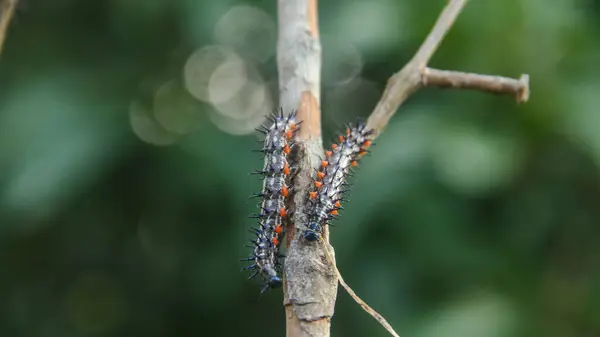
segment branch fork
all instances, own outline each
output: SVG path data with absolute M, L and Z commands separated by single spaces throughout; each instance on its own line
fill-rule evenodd
M 284 304 L 286 315 L 286 336 L 291 337 L 305 336 L 318 337 L 329 336 L 330 322 L 333 315 L 337 292 L 338 281 L 360 305 L 394 336 L 399 336 L 381 316 L 358 298 L 342 279 L 335 265 L 333 248 L 329 245 L 327 226 L 322 241 L 309 243 L 301 237 L 306 227 L 306 220 L 303 215 L 310 205 L 306 199 L 312 183 L 311 173 L 317 168 L 324 153 L 321 136 L 320 111 L 320 89 L 321 49 L 318 29 L 317 0 L 278 0 L 278 13 L 279 31 L 277 51 L 277 62 L 279 77 L 280 105 L 287 112 L 297 110 L 297 119 L 303 123 L 296 139 L 298 150 L 295 157 L 299 170 L 292 183 L 295 194 L 289 207 L 294 212 L 293 225 L 288 228 L 286 260 L 284 266 Z M 466 4 L 468 0 L 449 0 L 430 32 L 412 59 L 399 71 L 391 76 L 381 98 L 368 118 L 366 127 L 375 131 L 372 138 L 376 138 L 380 134 L 401 105 L 414 93 L 422 88 L 429 87 L 468 89 L 513 96 L 518 103 L 525 103 L 529 97 L 529 76 L 524 74 L 518 79 L 505 77 L 436 69 L 428 67 L 429 62 L 447 33 Z

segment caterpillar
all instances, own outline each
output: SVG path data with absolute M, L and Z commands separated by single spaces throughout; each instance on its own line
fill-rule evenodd
M 373 134 L 373 130 L 367 130 L 365 124 L 358 120 L 355 126 L 347 128 L 345 136 L 340 135 L 338 138 L 339 142 L 332 144 L 331 150 L 325 151 L 325 159 L 322 161 L 314 179 L 314 185 L 315 189 L 309 193 L 309 199 L 312 203 L 309 218 L 308 228 L 304 233 L 304 238 L 309 241 L 315 241 L 322 233 L 323 227 L 331 222 L 330 221 L 337 218 L 342 207 L 340 202 L 344 201 L 343 194 L 347 191 L 343 189 L 347 186 L 346 180 L 350 173 L 352 167 L 356 167 L 359 159 L 367 153 L 367 148 L 373 143 L 367 137 Z
M 242 261 L 251 261 L 252 264 L 244 269 L 254 271 L 248 279 L 253 279 L 257 274 L 261 276 L 265 282 L 260 294 L 270 289 L 280 287 L 282 283 L 281 275 L 281 266 L 279 249 L 283 234 L 284 223 L 289 215 L 285 202 L 290 192 L 288 185 L 291 169 L 288 159 L 294 144 L 292 140 L 294 133 L 299 130 L 295 110 L 287 116 L 282 115 L 284 110 L 280 109 L 278 114 L 273 115 L 268 119 L 272 124 L 268 127 L 262 125 L 257 131 L 264 133 L 265 137 L 262 149 L 257 151 L 264 153 L 264 163 L 263 170 L 253 172 L 263 176 L 263 184 L 262 191 L 252 196 L 261 198 L 260 207 L 260 213 L 250 216 L 257 219 L 258 227 L 250 231 L 257 236 L 252 242 L 252 255 Z

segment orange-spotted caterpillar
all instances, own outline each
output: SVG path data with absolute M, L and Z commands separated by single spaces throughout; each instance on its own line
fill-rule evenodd
M 296 113 L 293 112 L 286 117 L 281 109 L 279 113 L 269 118 L 272 123 L 269 127 L 263 126 L 257 130 L 265 134 L 263 148 L 258 151 L 265 153 L 263 170 L 254 172 L 263 176 L 263 187 L 261 192 L 253 196 L 261 198 L 260 208 L 261 212 L 250 217 L 257 218 L 259 227 L 252 231 L 257 237 L 251 241 L 253 250 L 251 256 L 243 261 L 250 261 L 253 263 L 245 269 L 254 271 L 249 279 L 259 275 L 264 279 L 266 283 L 261 292 L 262 294 L 269 289 L 278 287 L 282 285 L 279 247 L 283 236 L 284 223 L 289 215 L 286 206 L 285 201 L 289 194 L 289 181 L 291 166 L 288 159 L 293 145 L 292 137 L 298 129 L 298 123 L 296 123 Z
M 309 199 L 312 203 L 309 218 L 308 228 L 304 233 L 304 238 L 309 241 L 313 241 L 317 240 L 325 225 L 328 225 L 331 220 L 337 218 L 343 200 L 344 189 L 347 185 L 346 181 L 352 167 L 357 166 L 357 162 L 366 152 L 371 143 L 368 137 L 374 132 L 366 129 L 365 125 L 359 121 L 355 126 L 346 128 L 346 136 L 338 136 L 339 143 L 332 145 L 331 150 L 326 151 L 326 158 L 322 162 L 314 180 L 315 189 L 309 193 Z

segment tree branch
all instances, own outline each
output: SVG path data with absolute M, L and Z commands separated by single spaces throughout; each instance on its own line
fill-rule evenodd
M 471 74 L 427 68 L 428 63 L 456 19 L 466 4 L 467 0 L 450 0 L 438 18 L 432 30 L 410 62 L 390 78 L 382 96 L 367 121 L 367 127 L 375 130 L 374 138 L 384 129 L 390 119 L 409 96 L 424 86 L 448 87 L 466 89 L 472 89 L 500 94 L 512 94 L 519 103 L 527 102 L 529 95 L 529 75 L 522 75 L 520 80 L 488 75 Z
M 8 28 L 16 7 L 17 0 L 4 0 L 0 6 L 0 11 L 1 9 L 0 16 L 0 55 L 2 54 L 4 43 L 6 39 Z
M 485 75 L 427 68 L 422 73 L 422 86 L 429 87 L 453 88 L 460 89 L 472 89 L 497 94 L 509 94 L 513 95 L 518 103 L 525 103 L 529 97 L 529 75 L 522 75 L 519 80 L 500 76 Z
M 286 315 L 286 333 L 288 337 L 298 337 L 303 336 L 322 337 L 329 336 L 330 320 L 333 314 L 337 291 L 337 279 L 320 246 L 303 240 L 301 234 L 306 228 L 306 219 L 303 215 L 308 213 L 308 193 L 312 185 L 312 173 L 317 167 L 324 152 L 321 138 L 320 105 L 321 46 L 319 40 L 317 12 L 317 0 L 278 0 L 278 21 L 279 25 L 277 52 L 277 61 L 279 77 L 280 105 L 286 113 L 298 109 L 297 119 L 302 122 L 300 130 L 295 139 L 297 143 L 296 149 L 292 155 L 297 166 L 297 173 L 292 182 L 293 188 L 292 202 L 288 207 L 293 215 L 292 224 L 287 227 L 287 248 L 284 266 L 284 303 Z
M 428 64 L 431 58 L 437 50 L 442 41 L 454 23 L 456 19 L 463 9 L 466 4 L 467 0 L 451 0 L 439 16 L 433 28 L 420 47 L 410 63 L 415 63 L 415 68 L 423 69 Z
M 313 184 L 312 174 L 319 164 L 323 153 L 320 118 L 320 90 L 321 48 L 319 40 L 317 13 L 317 0 L 278 0 L 278 18 L 279 28 L 277 50 L 277 61 L 279 76 L 280 104 L 284 112 L 298 111 L 297 120 L 302 123 L 295 140 L 297 145 L 292 157 L 298 168 L 292 183 L 293 193 L 289 207 L 293 224 L 287 225 L 287 248 L 284 266 L 284 303 L 286 315 L 286 336 L 291 337 L 307 336 L 316 337 L 329 337 L 330 320 L 333 315 L 337 292 L 338 276 L 333 250 L 328 242 L 327 226 L 324 227 L 323 245 L 307 242 L 300 234 L 306 229 L 309 204 L 307 196 Z M 403 102 L 419 88 L 428 86 L 473 89 L 489 92 L 514 95 L 518 102 L 525 102 L 529 95 L 528 76 L 524 75 L 518 80 L 495 76 L 472 74 L 427 68 L 428 63 L 468 0 L 450 0 L 438 18 L 432 30 L 414 56 L 403 68 L 389 79 L 384 93 L 367 121 L 367 127 L 375 130 L 374 138 L 380 133 Z M 357 300 L 363 308 L 379 321 L 394 336 L 393 330 L 385 320 L 361 300 Z M 354 299 L 359 298 L 349 290 Z

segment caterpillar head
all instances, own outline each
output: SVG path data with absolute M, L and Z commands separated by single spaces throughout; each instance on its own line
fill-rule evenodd
M 274 288 L 279 288 L 282 284 L 282 279 L 278 276 L 276 275 L 274 275 L 269 278 L 268 283 L 269 287 L 273 289 Z
M 282 283 L 282 280 L 279 276 L 275 275 L 270 275 L 264 287 L 261 292 L 261 294 L 262 294 L 266 292 L 270 289 L 273 289 L 281 287 Z
M 319 228 L 319 227 L 316 223 L 312 223 L 307 227 L 309 227 L 304 233 L 304 238 L 308 241 L 314 241 L 318 240 L 318 235 L 317 231 Z

